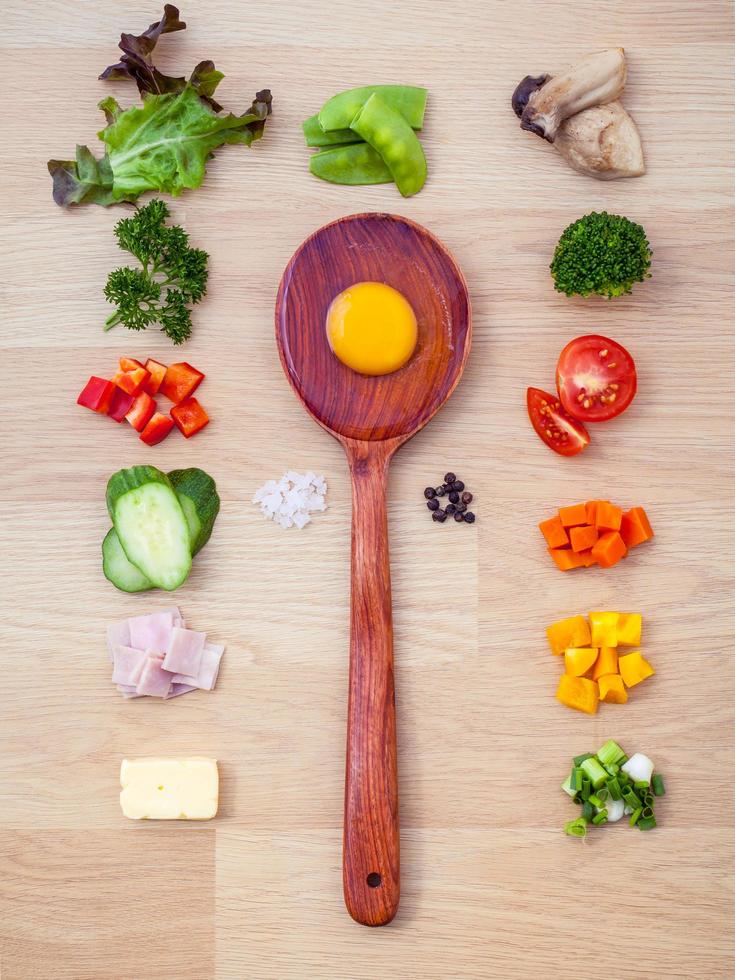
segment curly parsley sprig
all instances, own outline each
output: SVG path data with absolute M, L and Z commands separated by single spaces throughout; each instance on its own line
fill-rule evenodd
M 191 317 L 190 306 L 199 302 L 206 292 L 208 254 L 202 250 L 189 247 L 189 235 L 179 225 L 168 226 L 164 223 L 169 215 L 168 204 L 155 198 L 145 207 L 137 209 L 134 215 L 118 222 L 114 230 L 119 246 L 137 258 L 143 268 L 121 267 L 110 273 L 104 291 L 107 300 L 117 308 L 105 322 L 105 331 L 121 323 L 132 330 L 143 330 L 155 324 L 178 346 L 191 336 Z

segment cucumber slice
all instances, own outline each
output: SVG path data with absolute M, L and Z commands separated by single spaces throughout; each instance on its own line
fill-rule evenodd
M 117 472 L 110 478 L 107 488 L 107 506 L 121 545 L 128 559 L 148 578 L 152 585 L 171 591 L 179 587 L 189 575 L 192 561 L 189 529 L 181 506 L 171 483 L 166 474 L 152 466 L 137 466 Z
M 192 555 L 197 554 L 210 538 L 214 524 L 220 509 L 220 501 L 215 482 L 206 472 L 196 467 L 169 472 L 169 477 L 181 505 L 189 527 Z
M 129 593 L 136 593 L 152 589 L 152 584 L 140 570 L 129 561 L 123 549 L 114 527 L 109 530 L 102 543 L 103 571 L 106 578 L 120 590 Z

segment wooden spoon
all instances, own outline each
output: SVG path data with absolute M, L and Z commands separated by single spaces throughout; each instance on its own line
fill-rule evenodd
M 386 500 L 387 469 L 395 451 L 425 425 L 449 397 L 460 379 L 471 345 L 470 299 L 462 273 L 443 245 L 422 226 L 396 215 L 372 213 L 348 216 L 321 228 L 299 247 L 283 273 L 276 304 L 276 335 L 282 365 L 294 390 L 312 417 L 344 446 L 352 478 L 352 570 L 349 693 L 344 825 L 343 878 L 346 907 L 356 922 L 373 926 L 389 923 L 396 913 L 400 894 L 398 804 L 391 595 Z M 335 357 L 326 338 L 325 320 L 330 303 L 344 288 L 361 281 L 382 281 L 402 292 L 416 312 L 419 337 L 416 350 L 407 365 L 390 375 L 368 377 L 353 372 Z

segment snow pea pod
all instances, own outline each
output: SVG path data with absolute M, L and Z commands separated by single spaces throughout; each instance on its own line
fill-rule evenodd
M 390 171 L 377 151 L 367 143 L 362 142 L 336 147 L 327 148 L 311 156 L 309 166 L 312 174 L 326 181 L 339 184 L 356 185 L 378 184 L 391 182 L 393 178 Z
M 376 85 L 351 89 L 338 94 L 327 101 L 318 114 L 318 121 L 323 131 L 328 132 L 349 127 L 354 117 L 371 96 L 376 93 L 395 111 L 403 116 L 412 129 L 422 129 L 428 90 L 422 87 L 394 85 Z
M 325 133 L 320 126 L 317 113 L 307 119 L 301 124 L 307 146 L 312 147 L 331 146 L 356 142 L 360 141 L 360 137 L 349 129 L 343 129 L 335 130 Z
M 385 103 L 379 94 L 373 93 L 351 122 L 351 128 L 380 154 L 402 195 L 408 197 L 420 191 L 426 181 L 427 167 L 421 143 L 404 117 Z

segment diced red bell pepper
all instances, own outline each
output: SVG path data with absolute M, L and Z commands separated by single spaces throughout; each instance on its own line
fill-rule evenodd
M 140 434 L 140 439 L 150 446 L 160 443 L 169 433 L 173 427 L 174 423 L 171 417 L 157 411 L 153 416 Z
M 148 359 L 145 364 L 145 368 L 149 373 L 149 377 L 145 382 L 142 389 L 152 396 L 157 394 L 160 388 L 168 367 L 152 359 Z
M 119 360 L 119 367 L 122 372 L 131 372 L 139 368 L 143 368 L 144 366 L 141 362 L 134 358 L 122 357 Z
M 139 432 L 143 431 L 156 410 L 156 402 L 146 392 L 142 392 L 137 395 L 130 410 L 125 417 L 134 429 Z
M 115 385 L 110 381 L 92 376 L 78 397 L 77 404 L 92 410 L 101 414 L 107 414 L 115 391 Z
M 209 416 L 195 397 L 189 397 L 172 408 L 170 413 L 176 425 L 187 439 L 199 431 L 209 423 Z
M 142 389 L 149 376 L 148 372 L 142 366 L 131 371 L 123 371 L 117 372 L 113 378 L 113 382 L 124 391 L 132 395 L 137 395 Z
M 109 409 L 107 414 L 118 423 L 122 423 L 133 404 L 136 397 L 125 392 L 117 386 L 114 386 L 114 391 Z
M 194 392 L 205 376 L 186 362 L 174 363 L 168 367 L 159 391 L 177 405 Z

